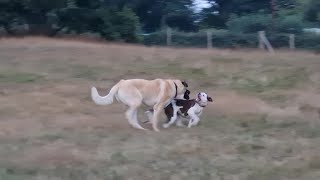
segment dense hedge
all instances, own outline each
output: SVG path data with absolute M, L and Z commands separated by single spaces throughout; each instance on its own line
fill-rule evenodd
M 220 48 L 235 48 L 239 47 L 248 48 L 253 48 L 258 46 L 258 38 L 257 33 L 243 34 L 245 33 L 236 33 L 225 31 L 220 32 L 213 32 L 212 41 L 213 47 Z M 203 48 L 207 46 L 207 34 L 204 32 L 194 33 L 190 33 L 172 32 L 172 46 L 181 47 L 198 47 Z M 296 47 L 304 49 L 311 49 L 320 50 L 320 35 L 309 34 L 305 33 L 305 34 L 301 33 L 296 35 Z M 289 34 L 281 33 L 268 33 L 266 35 L 273 47 L 278 48 L 288 48 L 289 44 Z M 144 36 L 144 44 L 149 46 L 154 45 L 166 45 L 166 32 L 160 32 L 154 33 Z
M 91 38 L 101 38 L 109 40 L 129 42 L 139 42 L 137 35 L 139 27 L 139 19 L 135 13 L 131 8 L 125 6 L 121 7 L 113 6 L 111 2 L 96 0 L 85 1 L 79 0 L 0 0 L 0 37 L 5 36 L 45 35 L 48 36 L 79 36 Z

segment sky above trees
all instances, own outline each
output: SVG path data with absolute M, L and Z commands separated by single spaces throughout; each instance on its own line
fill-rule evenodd
M 206 0 L 195 0 L 193 1 L 194 5 L 195 12 L 199 12 L 204 8 L 208 8 L 212 5 Z

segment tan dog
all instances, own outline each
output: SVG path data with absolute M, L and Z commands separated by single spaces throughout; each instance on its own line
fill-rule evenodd
M 155 131 L 159 131 L 158 127 L 158 117 L 160 112 L 176 97 L 185 95 L 188 85 L 186 82 L 180 80 L 174 79 L 156 79 L 152 80 L 138 79 L 130 79 L 128 80 L 121 80 L 111 88 L 109 94 L 103 97 L 99 95 L 97 89 L 94 87 L 91 88 L 91 96 L 93 101 L 98 105 L 108 105 L 113 103 L 114 96 L 120 102 L 121 102 L 129 107 L 125 114 L 129 122 L 134 128 L 146 130 L 138 123 L 137 115 L 137 111 L 139 107 L 143 104 L 148 106 L 152 106 L 154 111 L 152 121 L 152 126 Z

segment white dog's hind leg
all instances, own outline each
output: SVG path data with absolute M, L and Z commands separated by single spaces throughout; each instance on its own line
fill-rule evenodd
M 176 122 L 177 118 L 177 114 L 179 110 L 182 106 L 176 106 L 175 102 L 172 102 L 173 112 L 173 116 L 171 117 L 169 122 L 164 124 L 163 125 L 164 128 L 168 128 L 169 127 L 174 123 Z
M 169 122 L 164 124 L 163 125 L 164 128 L 168 128 L 176 121 L 177 117 L 177 116 L 175 113 L 174 116 L 171 117 Z

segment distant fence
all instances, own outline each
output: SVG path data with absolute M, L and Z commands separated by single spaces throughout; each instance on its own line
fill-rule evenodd
M 257 48 L 266 49 L 273 54 L 275 48 L 289 48 L 293 50 L 297 48 L 301 49 L 320 50 L 320 35 L 316 35 L 311 33 L 289 34 L 281 33 L 269 33 L 262 31 L 255 33 L 257 34 L 250 33 L 252 34 L 237 33 L 226 31 L 203 31 L 196 33 L 186 33 L 174 31 L 169 28 L 165 29 L 167 30 L 154 33 L 143 35 L 143 43 L 148 46 L 157 45 L 163 46 L 186 47 L 211 48 L 213 47 L 218 48 Z

